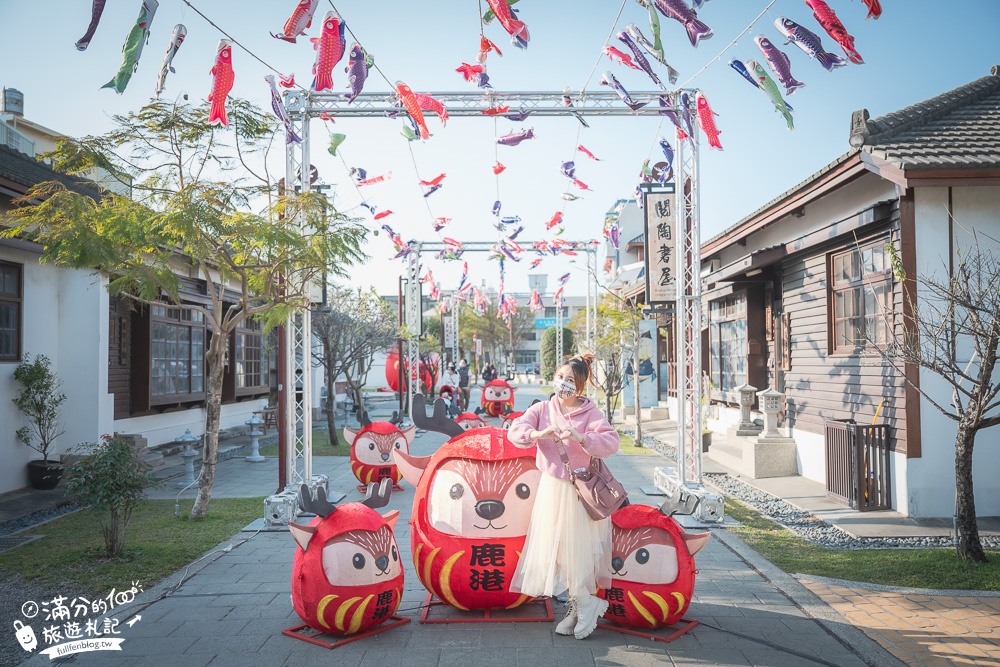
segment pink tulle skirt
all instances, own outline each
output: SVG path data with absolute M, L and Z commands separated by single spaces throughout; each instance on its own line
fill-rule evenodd
M 542 473 L 524 548 L 512 580 L 511 590 L 533 596 L 554 596 L 568 591 L 571 598 L 594 594 L 598 588 L 611 587 L 611 519 L 593 521 L 588 515 L 571 482 Z

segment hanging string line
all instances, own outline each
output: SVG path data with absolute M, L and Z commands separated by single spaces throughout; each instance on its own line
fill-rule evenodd
M 597 59 L 589 75 L 579 93 L 579 96 L 582 97 L 600 64 L 601 60 L 604 56 L 602 44 L 602 50 Z M 604 41 L 604 46 L 610 41 L 612 37 L 625 7 L 627 0 L 623 0 L 608 35 Z
M 281 72 L 262 59 L 208 17 L 188 0 L 181 0 L 190 8 L 218 31 L 269 70 L 283 77 Z M 306 88 L 296 83 L 295 86 L 304 91 L 308 92 Z
M 710 66 L 716 62 L 748 32 L 752 29 L 756 22 L 764 15 L 777 0 L 771 0 L 765 7 L 750 23 L 746 28 L 742 31 L 721 51 L 712 59 L 693 75 L 677 88 L 683 88 L 705 71 Z
M 392 90 L 396 87 L 391 80 L 384 74 L 377 64 L 373 62 L 374 69 L 380 74 Z M 352 38 L 356 42 L 361 46 L 362 42 L 351 29 L 349 24 L 345 19 L 344 22 L 346 31 Z M 337 14 L 341 16 L 343 21 L 343 16 L 331 0 L 328 1 L 331 7 Z

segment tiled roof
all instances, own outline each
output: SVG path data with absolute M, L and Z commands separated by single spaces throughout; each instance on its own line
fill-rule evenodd
M 0 176 L 9 180 L 25 186 L 25 190 L 40 183 L 57 179 L 68 187 L 85 194 L 99 196 L 99 191 L 91 182 L 75 177 L 56 172 L 46 165 L 23 153 L 13 150 L 6 146 L 0 144 Z
M 989 75 L 925 101 L 875 119 L 869 119 L 867 109 L 855 112 L 852 122 L 851 145 L 902 168 L 936 168 L 969 169 L 1000 167 L 1000 67 L 994 66 Z
M 702 241 L 703 246 L 734 233 L 769 209 L 807 187 L 821 177 L 857 155 L 859 150 L 894 163 L 903 168 L 982 168 L 987 167 L 1000 168 L 1000 66 L 994 66 L 988 76 L 899 111 L 872 120 L 865 109 L 853 113 L 850 139 L 851 149 L 815 173 L 706 241 Z

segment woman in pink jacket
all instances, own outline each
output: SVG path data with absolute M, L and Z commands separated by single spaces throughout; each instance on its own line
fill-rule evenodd
M 556 371 L 553 382 L 554 396 L 547 401 L 537 403 L 513 421 L 508 434 L 510 441 L 519 447 L 537 446 L 536 464 L 542 473 L 524 549 L 511 584 L 511 589 L 531 596 L 552 596 L 569 591 L 568 615 L 556 626 L 556 633 L 583 639 L 590 635 L 609 603 L 593 595 L 597 589 L 610 587 L 611 574 L 611 519 L 592 521 L 579 498 L 557 448 L 557 441 L 562 441 L 568 456 L 571 470 L 589 467 L 591 457 L 608 457 L 619 449 L 619 436 L 595 403 L 580 395 L 591 376 L 593 354 L 572 357 Z

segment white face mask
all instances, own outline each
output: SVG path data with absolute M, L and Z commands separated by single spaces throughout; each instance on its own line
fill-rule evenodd
M 576 394 L 577 392 L 575 384 L 562 379 L 556 379 L 553 383 L 553 388 L 556 395 L 561 398 L 567 398 Z

